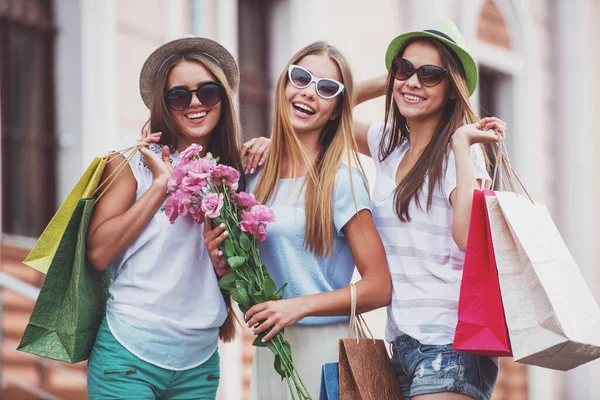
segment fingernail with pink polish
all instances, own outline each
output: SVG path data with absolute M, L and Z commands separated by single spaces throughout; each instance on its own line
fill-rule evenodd
M 253 168 L 250 170 L 250 174 L 253 174 L 255 172 L 255 168 Z
M 264 163 L 265 162 L 261 160 L 258 164 L 260 166 L 262 166 Z
M 244 170 L 245 174 L 248 174 L 249 172 L 248 168 L 245 168 Z

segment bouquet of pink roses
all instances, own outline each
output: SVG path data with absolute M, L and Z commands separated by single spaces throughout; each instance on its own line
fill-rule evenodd
M 220 249 L 224 252 L 224 259 L 218 269 L 230 268 L 229 272 L 218 282 L 221 289 L 231 294 L 244 314 L 254 305 L 271 300 L 280 300 L 283 296 L 285 284 L 277 290 L 275 283 L 260 258 L 258 243 L 266 239 L 266 225 L 276 220 L 272 210 L 256 201 L 252 193 L 237 192 L 240 174 L 236 169 L 221 164 L 208 153 L 205 157 L 201 157 L 202 145 L 192 145 L 180 154 L 180 162 L 174 170 L 168 184 L 169 197 L 165 203 L 164 210 L 172 224 L 180 216 L 189 216 L 198 224 L 203 223 L 205 214 L 210 218 L 215 226 L 224 222 L 229 235 Z M 294 364 L 289 343 L 283 339 L 283 329 L 267 343 L 261 342 L 267 332 L 261 333 L 252 344 L 259 347 L 268 347 L 275 355 L 274 368 L 281 377 L 286 379 L 292 398 L 309 399 L 311 398 Z

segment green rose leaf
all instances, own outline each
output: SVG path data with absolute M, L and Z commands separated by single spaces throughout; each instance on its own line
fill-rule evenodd
M 247 306 L 250 304 L 250 298 L 247 290 L 243 282 L 239 281 L 235 281 L 237 296 L 238 297 L 234 300 L 240 304 Z
M 265 296 L 269 298 L 269 299 L 272 298 L 275 293 L 276 287 L 275 283 L 272 278 L 268 273 L 265 277 L 264 283 L 263 284 L 263 288 Z
M 290 375 L 290 373 L 286 371 L 285 365 L 282 359 L 279 355 L 275 355 L 274 367 L 276 371 L 282 378 L 282 380 Z
M 251 244 L 250 240 L 246 234 L 244 233 L 242 233 L 239 238 L 239 242 L 242 249 L 246 251 L 246 252 L 250 250 Z
M 262 338 L 264 338 L 265 334 L 260 334 L 262 335 L 257 336 L 253 342 L 252 345 L 258 347 L 268 347 L 266 342 L 262 342 Z
M 269 297 L 265 296 L 263 289 L 262 288 L 259 290 L 254 290 L 252 294 L 254 302 L 257 304 L 262 303 L 269 300 Z
M 236 280 L 235 276 L 233 272 L 230 272 L 224 276 L 219 280 L 218 284 L 220 288 L 229 292 L 230 291 L 236 287 Z
M 283 349 L 287 355 L 291 358 L 291 353 L 292 353 L 290 344 L 286 340 L 282 340 L 282 343 Z M 281 332 L 283 332 L 282 330 Z
M 245 257 L 237 256 L 233 256 L 228 258 L 228 263 L 231 268 L 235 268 L 240 266 L 244 263 L 246 259 Z
M 236 255 L 234 246 L 231 240 L 226 240 L 225 245 L 225 253 L 227 257 L 233 257 Z
M 284 294 L 285 287 L 287 286 L 287 282 L 283 284 L 271 298 L 274 300 L 279 300 L 283 298 Z

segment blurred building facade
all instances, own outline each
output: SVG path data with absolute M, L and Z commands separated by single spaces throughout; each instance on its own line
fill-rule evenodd
M 600 79 L 595 75 L 600 63 L 600 0 L 285 0 L 0 0 L 0 103 L 2 163 L 0 176 L 2 237 L 2 271 L 39 286 L 43 278 L 19 263 L 91 159 L 119 146 L 125 137 L 136 137 L 149 115 L 139 96 L 138 81 L 141 65 L 152 50 L 169 40 L 189 34 L 211 37 L 224 44 L 238 59 L 242 75 L 239 99 L 242 121 L 246 137 L 268 135 L 275 83 L 286 61 L 299 48 L 315 40 L 326 40 L 340 48 L 348 57 L 357 80 L 384 73 L 383 55 L 390 40 L 403 31 L 420 29 L 439 18 L 450 18 L 458 24 L 480 66 L 480 85 L 472 100 L 481 115 L 496 115 L 509 123 L 508 145 L 511 161 L 533 197 L 547 205 L 596 298 L 600 302 L 600 251 L 597 243 L 600 235 L 599 192 L 595 184 L 600 177 L 596 116 L 600 110 Z M 61 398 L 83 398 L 85 392 L 61 382 L 71 379 L 81 386 L 85 365 L 61 371 L 15 353 L 13 349 L 25 325 L 33 303 L 4 288 L 2 370 L 4 391 L 40 388 Z M 501 376 L 495 399 L 593 399 L 600 390 L 600 362 L 594 362 L 567 373 L 532 368 L 502 360 Z M 253 351 L 245 338 L 221 347 L 222 373 L 219 399 L 244 399 Z M 381 121 L 384 115 L 382 98 L 357 107 L 356 117 L 366 121 Z M 384 318 L 382 311 L 369 314 L 370 325 L 381 336 Z M 364 161 L 372 177 L 372 166 Z

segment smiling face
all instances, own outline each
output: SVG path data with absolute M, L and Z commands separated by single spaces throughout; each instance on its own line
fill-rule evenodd
M 425 119 L 437 116 L 441 114 L 447 101 L 448 101 L 451 87 L 450 81 L 447 76 L 437 85 L 433 87 L 424 86 L 418 79 L 416 71 L 410 78 L 404 81 L 395 79 L 393 87 L 393 97 L 396 105 L 401 113 L 407 120 L 416 119 Z M 445 68 L 442 58 L 435 46 L 429 42 L 423 41 L 416 41 L 407 46 L 402 55 L 403 58 L 411 62 L 416 69 L 424 65 L 434 65 Z
M 221 116 L 221 111 L 222 101 L 212 106 L 208 106 L 201 103 L 198 99 L 195 92 L 193 93 L 190 105 L 185 109 L 181 111 L 169 110 L 170 115 L 180 130 L 183 136 L 178 144 L 179 150 L 187 148 L 192 143 L 206 144 L 212 132 L 219 121 Z M 181 87 L 190 90 L 195 90 L 201 85 L 207 82 L 218 82 L 214 76 L 203 64 L 193 61 L 182 61 L 173 67 L 170 72 L 168 77 L 166 91 L 176 87 Z
M 337 107 L 341 95 L 330 99 L 324 99 L 317 94 L 314 81 L 308 87 L 301 89 L 296 87 L 288 80 L 285 89 L 285 96 L 291 122 L 296 134 L 314 133 L 319 134 L 327 122 L 338 117 L 339 113 Z M 315 78 L 329 78 L 343 83 L 341 73 L 335 61 L 328 56 L 311 54 L 304 57 L 294 64 L 304 68 L 310 72 Z

